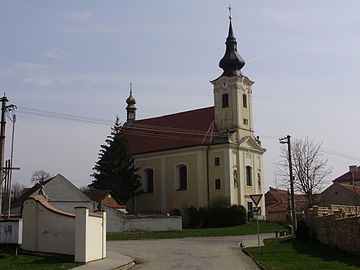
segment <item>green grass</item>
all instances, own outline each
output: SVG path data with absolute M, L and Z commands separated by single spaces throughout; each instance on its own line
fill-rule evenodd
M 168 232 L 148 233 L 126 234 L 107 234 L 107 240 L 125 240 L 148 239 L 170 239 L 174 238 L 197 237 L 203 237 L 226 236 L 242 235 L 251 234 L 257 234 L 256 222 L 252 222 L 244 225 L 220 228 L 214 228 L 192 229 L 185 229 L 181 231 L 177 232 Z M 269 233 L 280 230 L 284 230 L 284 227 L 276 223 L 264 222 L 260 222 L 260 233 Z
M 38 256 L 34 255 L 20 254 L 16 257 L 14 253 L 0 253 L 0 269 L 13 270 L 23 269 L 24 270 L 60 270 L 70 269 L 83 264 L 81 263 L 74 263 L 74 258 L 66 256 Z
M 360 270 L 360 257 L 341 250 L 324 245 L 318 242 L 311 242 L 299 240 L 294 237 L 288 237 L 290 238 L 272 239 L 264 240 L 265 246 L 260 248 L 260 253 L 257 248 L 246 248 L 245 250 L 268 270 L 337 270 Z

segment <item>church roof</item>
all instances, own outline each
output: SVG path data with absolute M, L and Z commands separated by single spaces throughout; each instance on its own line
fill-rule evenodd
M 195 146 L 212 144 L 227 143 L 227 137 L 219 135 L 214 119 L 214 106 L 205 108 L 182 112 L 153 118 L 138 120 L 133 123 L 125 123 L 122 130 L 128 141 L 129 149 L 129 153 L 134 154 L 144 153 L 179 148 Z

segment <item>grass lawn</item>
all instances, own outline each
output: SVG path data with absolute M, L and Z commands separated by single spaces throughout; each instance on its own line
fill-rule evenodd
M 13 270 L 23 269 L 24 270 L 60 270 L 70 269 L 83 264 L 81 263 L 73 263 L 73 257 L 59 256 L 40 256 L 21 254 L 17 256 L 13 254 L 9 253 L 0 253 L 0 269 Z
M 148 233 L 126 234 L 107 234 L 107 240 L 124 240 L 147 239 L 168 239 L 177 238 L 194 237 L 229 236 L 240 235 L 253 234 L 257 234 L 256 222 L 252 222 L 247 224 L 229 227 L 219 228 L 213 228 L 191 229 L 185 229 L 181 231 L 177 232 L 168 232 Z M 269 233 L 274 232 L 280 230 L 284 230 L 284 227 L 276 223 L 264 222 L 260 222 L 260 233 Z
M 250 254 L 268 270 L 314 270 L 351 270 L 360 269 L 360 256 L 351 254 L 322 244 L 318 242 L 310 242 L 298 240 L 294 237 L 288 237 L 290 238 L 272 239 L 264 240 L 265 246 L 260 248 L 260 253 L 257 248 L 246 248 L 246 251 Z

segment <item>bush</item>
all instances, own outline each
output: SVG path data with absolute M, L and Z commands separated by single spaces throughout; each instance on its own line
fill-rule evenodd
M 242 206 L 233 205 L 232 207 L 219 206 L 207 208 L 203 208 L 197 209 L 195 207 L 191 207 L 187 209 L 188 219 L 189 217 L 188 227 L 195 228 L 203 228 L 222 227 L 240 225 L 246 223 L 246 209 Z
M 297 230 L 295 233 L 295 234 L 298 239 L 305 240 L 317 240 L 316 232 L 308 226 L 303 220 L 297 222 Z
M 172 216 L 182 216 L 181 210 L 176 208 L 169 210 L 169 214 Z

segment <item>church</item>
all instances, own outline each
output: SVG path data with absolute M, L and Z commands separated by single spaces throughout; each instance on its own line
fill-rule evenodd
M 129 146 L 129 153 L 133 155 L 138 172 L 142 180 L 142 194 L 135 197 L 134 207 L 136 212 L 145 213 L 166 213 L 173 209 L 180 209 L 182 213 L 192 206 L 197 207 L 210 207 L 216 204 L 235 205 L 242 205 L 250 212 L 254 206 L 250 194 L 264 194 L 264 182 L 263 155 L 266 150 L 261 145 L 259 137 L 255 137 L 253 128 L 252 101 L 252 86 L 254 82 L 244 75 L 241 70 L 246 63 L 237 50 L 237 42 L 233 32 L 231 17 L 230 18 L 225 54 L 218 64 L 223 71 L 220 76 L 212 81 L 214 98 L 214 106 L 176 113 L 153 118 L 136 120 L 136 102 L 131 90 L 126 102 L 127 120 L 123 127 L 123 131 L 127 138 Z M 265 201 L 263 197 L 259 204 L 261 208 L 261 215 L 265 216 Z

